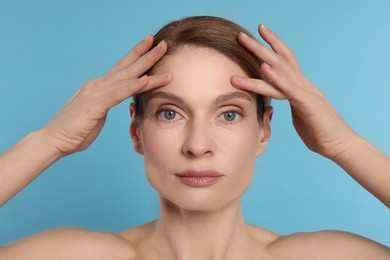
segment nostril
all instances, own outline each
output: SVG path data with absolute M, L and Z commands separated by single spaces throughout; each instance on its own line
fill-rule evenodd
M 183 144 L 182 151 L 185 156 L 190 157 L 198 157 L 209 156 L 214 153 L 214 141 L 209 132 L 207 127 L 203 124 L 198 122 L 199 123 L 194 123 L 188 128 L 187 137 Z
M 195 154 L 194 153 L 190 151 L 186 151 L 186 155 L 189 157 L 195 157 Z
M 208 147 L 196 146 L 198 147 L 188 147 L 184 149 L 184 154 L 189 157 L 199 157 L 208 156 L 213 154 L 212 150 Z

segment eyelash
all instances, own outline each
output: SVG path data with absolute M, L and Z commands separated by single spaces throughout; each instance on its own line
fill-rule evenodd
M 235 113 L 236 115 L 236 116 L 233 121 L 221 120 L 226 124 L 232 124 L 238 121 L 239 120 L 240 120 L 244 117 L 243 113 L 234 109 L 230 109 L 230 110 L 225 111 L 220 114 L 219 117 L 223 117 L 225 115 L 223 114 L 230 113 Z M 238 119 L 237 117 L 238 114 Z
M 164 113 L 167 111 L 172 111 L 181 117 L 182 117 L 179 112 L 178 113 L 175 109 L 169 108 L 163 108 L 158 110 L 157 110 L 155 114 L 156 117 L 161 120 L 168 123 L 173 123 L 181 119 L 176 119 L 170 120 L 163 117 L 165 116 L 161 114 Z M 219 118 L 222 116 L 227 113 L 234 113 L 239 116 L 238 119 L 236 118 L 232 121 L 222 120 L 220 120 L 227 124 L 232 124 L 246 116 L 242 113 L 242 112 L 235 109 L 230 109 L 220 113 L 221 114 L 217 117 Z
M 180 119 L 171 120 L 164 118 L 163 114 L 162 116 L 161 114 L 167 111 L 172 111 L 176 113 L 176 114 L 181 116 L 182 117 L 176 110 L 169 108 L 165 108 L 157 110 L 155 114 L 157 118 L 165 122 L 169 123 L 173 123 L 177 121 L 178 120 Z

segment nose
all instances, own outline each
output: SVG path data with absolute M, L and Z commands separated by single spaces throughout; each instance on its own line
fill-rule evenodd
M 186 138 L 183 144 L 182 151 L 185 156 L 190 158 L 194 158 L 209 157 L 213 156 L 215 152 L 215 142 L 211 135 L 212 130 L 210 128 L 207 124 L 202 124 L 194 122 L 187 127 Z

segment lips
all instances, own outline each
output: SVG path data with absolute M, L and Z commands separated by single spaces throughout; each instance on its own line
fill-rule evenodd
M 182 183 L 193 187 L 204 187 L 209 186 L 215 184 L 221 180 L 224 175 L 215 171 L 211 170 L 200 171 L 190 170 L 189 171 L 185 171 L 180 173 L 175 174 L 179 179 Z

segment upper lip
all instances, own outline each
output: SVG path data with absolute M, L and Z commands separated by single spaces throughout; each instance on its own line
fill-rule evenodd
M 177 176 L 182 177 L 217 177 L 222 176 L 224 175 L 216 171 L 212 170 L 204 170 L 200 171 L 196 170 L 188 170 L 174 174 Z

